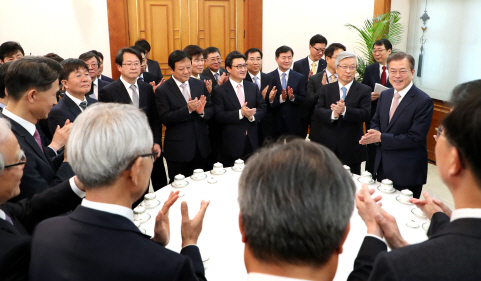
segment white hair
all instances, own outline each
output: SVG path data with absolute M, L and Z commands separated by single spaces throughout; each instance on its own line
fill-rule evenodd
M 5 118 L 0 118 L 0 146 L 4 144 L 10 135 L 11 129 L 11 125 L 9 121 Z M 0 150 L 0 175 L 3 171 L 5 166 L 5 162 L 3 154 L 2 154 Z
M 343 51 L 337 55 L 335 63 L 335 67 L 337 68 L 341 60 L 348 58 L 355 58 L 356 64 L 356 68 L 357 66 L 357 57 L 355 53 L 347 51 Z
M 98 103 L 88 107 L 81 115 L 76 118 L 70 132 L 67 149 L 67 154 L 71 167 L 82 183 L 89 187 L 96 187 L 111 184 L 118 179 L 121 173 L 134 158 L 140 155 L 151 152 L 153 145 L 153 136 L 146 116 L 143 112 L 132 105 L 113 103 Z

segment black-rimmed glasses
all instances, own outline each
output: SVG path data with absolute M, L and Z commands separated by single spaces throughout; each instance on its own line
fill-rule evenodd
M 151 157 L 153 162 L 155 162 L 157 159 L 158 152 L 156 151 L 151 152 L 153 153 L 147 154 L 143 154 L 136 157 L 132 160 L 129 163 L 125 170 L 129 170 L 133 165 L 138 158 L 141 157 Z
M 10 168 L 12 167 L 21 165 L 26 164 L 26 157 L 23 151 L 21 151 L 20 160 L 18 163 L 13 164 L 4 166 L 4 169 Z

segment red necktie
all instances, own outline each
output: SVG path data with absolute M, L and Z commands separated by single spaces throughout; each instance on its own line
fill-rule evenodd
M 384 87 L 386 84 L 386 66 L 383 66 L 382 69 L 381 79 L 381 83 Z
M 43 153 L 43 149 L 40 136 L 38 130 L 36 129 L 33 136 L 39 146 Z

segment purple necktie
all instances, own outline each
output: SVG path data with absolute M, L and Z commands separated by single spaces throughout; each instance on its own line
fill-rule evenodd
M 43 149 L 40 136 L 38 130 L 36 129 L 34 134 L 33 136 L 40 148 L 43 153 Z
M 13 225 L 13 222 L 10 217 L 6 214 L 5 215 L 5 220 L 11 224 Z

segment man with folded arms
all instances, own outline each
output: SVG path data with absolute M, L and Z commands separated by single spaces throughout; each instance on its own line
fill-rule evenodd
M 201 209 L 194 219 L 190 221 L 186 202 L 181 203 L 182 221 L 182 250 L 179 254 L 165 248 L 170 238 L 168 213 L 170 208 L 178 198 L 178 192 L 172 192 L 155 219 L 154 238 L 142 234 L 133 222 L 132 204 L 142 196 L 148 188 L 150 176 L 157 152 L 153 150 L 153 137 L 145 114 L 133 105 L 110 103 L 104 104 L 100 103 L 88 108 L 85 113 L 80 115 L 73 125 L 68 145 L 68 154 L 72 159 L 72 166 L 78 177 L 85 187 L 86 193 L 85 199 L 70 215 L 46 220 L 37 226 L 32 243 L 32 256 L 30 268 L 30 280 L 205 280 L 204 269 L 199 250 L 196 244 L 202 228 L 203 218 L 209 202 L 201 201 Z
M 334 154 L 328 149 L 318 144 L 298 139 L 285 144 L 278 144 L 263 148 L 249 159 L 239 181 L 238 203 L 240 207 L 239 224 L 242 240 L 245 244 L 244 259 L 249 281 L 316 280 L 332 280 L 336 273 L 339 257 L 343 250 L 343 245 L 350 229 L 350 218 L 354 208 L 355 184 Z
M 481 273 L 479 250 L 481 246 L 481 157 L 481 147 L 477 144 L 481 143 L 481 80 L 478 80 L 473 88 L 467 83 L 460 85 L 463 91 L 471 92 L 470 96 L 458 104 L 454 109 L 443 121 L 444 128 L 437 141 L 435 149 L 437 164 L 441 178 L 453 196 L 456 209 L 452 212 L 438 201 L 431 199 L 427 192 L 423 193 L 425 200 L 410 199 L 410 202 L 416 204 L 431 221 L 430 228 L 428 232 L 429 240 L 422 243 L 408 246 L 406 241 L 401 236 L 394 218 L 377 205 L 371 197 L 369 189 L 365 186 L 356 197 L 356 201 L 359 214 L 366 224 L 368 234 L 365 238 L 355 262 L 354 269 L 348 280 L 479 280 Z M 388 252 L 382 237 L 384 237 L 392 251 Z
M 0 117 L 0 280 L 28 280 L 28 270 L 30 259 L 30 252 L 31 236 L 36 225 L 43 220 L 73 210 L 80 202 L 85 193 L 77 187 L 83 188 L 78 179 L 73 178 L 28 199 L 24 199 L 16 203 L 6 202 L 20 193 L 20 182 L 27 159 L 10 128 L 9 120 Z

